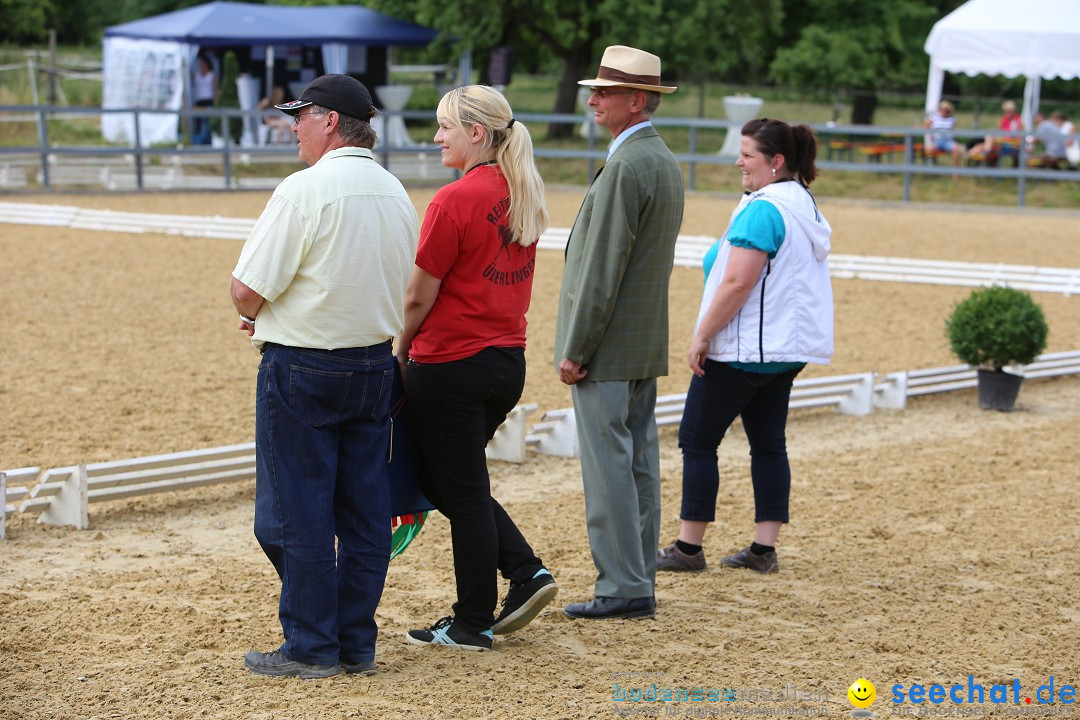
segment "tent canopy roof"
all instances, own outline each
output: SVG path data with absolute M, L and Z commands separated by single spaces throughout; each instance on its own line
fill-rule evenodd
M 361 44 L 379 46 L 422 46 L 431 43 L 438 35 L 437 31 L 388 16 L 360 6 L 328 6 L 314 7 L 272 6 L 220 1 L 206 4 L 109 27 L 105 31 L 105 38 L 152 39 L 179 42 L 208 47 L 279 44 L 306 45 L 329 43 Z
M 972 75 L 979 74 L 1071 79 L 1080 76 L 1080 3 L 1075 0 L 1025 0 L 1019 3 L 1014 0 L 970 0 L 935 24 L 924 46 L 933 64 L 944 71 Z

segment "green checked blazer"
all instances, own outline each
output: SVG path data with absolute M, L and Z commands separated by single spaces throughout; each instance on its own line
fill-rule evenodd
M 588 381 L 633 380 L 668 374 L 668 286 L 673 264 L 674 249 L 684 210 L 684 185 L 680 166 L 654 127 L 648 126 L 633 133 L 621 144 L 590 186 L 570 233 L 559 300 L 555 345 L 555 366 L 565 357 L 586 366 Z

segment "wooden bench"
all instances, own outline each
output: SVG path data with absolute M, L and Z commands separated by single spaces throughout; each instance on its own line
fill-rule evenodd
M 38 522 L 59 525 L 72 525 L 80 529 L 88 528 L 88 504 L 98 502 L 140 496 L 173 490 L 191 488 L 255 478 L 255 447 L 253 442 L 210 449 L 182 452 L 117 461 L 88 464 L 47 470 L 22 502 L 19 511 L 23 513 L 40 513 Z
M 936 164 L 936 158 L 943 155 L 948 155 L 948 153 L 941 152 L 931 145 L 925 145 L 922 143 L 916 143 L 913 147 L 916 156 L 921 157 L 925 164 Z
M 893 143 L 884 142 L 874 142 L 872 143 L 862 143 L 858 145 L 857 152 L 871 162 L 875 162 L 880 163 L 884 157 L 891 161 L 892 153 L 895 152 Z M 901 153 L 903 147 L 901 144 Z

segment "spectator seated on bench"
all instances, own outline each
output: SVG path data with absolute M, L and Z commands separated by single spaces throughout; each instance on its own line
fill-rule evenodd
M 956 122 L 953 105 L 948 101 L 943 101 L 939 104 L 938 111 L 929 115 L 924 124 L 927 129 L 931 130 L 928 145 L 939 153 L 952 155 L 954 166 L 960 166 L 964 159 L 964 147 L 952 137 Z
M 259 129 L 259 144 L 292 144 L 292 132 L 293 118 L 274 109 L 274 105 L 285 103 L 285 89 L 275 85 L 270 96 L 261 98 L 256 105 L 256 109 L 261 115 L 262 123 Z
M 1059 110 L 1055 110 L 1048 121 L 1043 119 L 1041 115 L 1037 116 L 1036 131 L 1034 137 L 1029 139 L 1037 140 L 1042 146 L 1042 153 L 1033 157 L 1034 164 L 1044 168 L 1057 169 L 1067 169 L 1069 164 L 1067 157 L 1066 140 L 1068 134 L 1065 129 L 1066 119 L 1063 113 Z
M 1021 137 L 997 137 L 988 135 L 980 142 L 973 145 L 968 152 L 968 160 L 973 163 L 984 163 L 991 166 L 995 166 L 1003 159 L 1011 157 L 1015 165 L 1018 158 Z M 999 121 L 998 130 L 1018 132 L 1023 130 L 1023 122 L 1021 116 L 1017 113 L 1015 103 L 1007 99 L 1002 105 L 1003 115 Z

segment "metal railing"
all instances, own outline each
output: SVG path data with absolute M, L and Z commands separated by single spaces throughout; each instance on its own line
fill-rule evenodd
M 37 144 L 0 147 L 0 163 L 6 155 L 32 155 L 38 157 L 42 187 L 50 187 L 50 161 L 67 156 L 131 156 L 134 167 L 136 188 L 145 189 L 144 176 L 148 158 L 167 156 L 199 157 L 220 156 L 225 190 L 237 188 L 233 170 L 234 157 L 283 156 L 289 146 L 238 144 L 232 140 L 233 129 L 264 113 L 224 108 L 200 108 L 178 111 L 142 108 L 110 109 L 28 105 L 0 106 L 0 121 L 36 122 Z M 1017 180 L 1017 204 L 1024 207 L 1029 183 L 1036 180 L 1080 182 L 1080 171 L 1029 167 L 1027 143 L 1020 143 L 1014 166 L 1004 167 L 939 165 L 922 147 L 927 132 L 924 128 L 838 125 L 828 124 L 812 125 L 819 138 L 818 167 L 827 170 L 899 175 L 902 180 L 902 201 L 910 202 L 912 182 L 917 176 L 960 176 Z M 49 122 L 71 116 L 100 116 L 106 114 L 131 114 L 135 136 L 129 144 L 61 146 L 50 139 Z M 586 126 L 585 148 L 546 148 L 542 140 L 535 140 L 535 155 L 539 158 L 563 158 L 587 161 L 587 172 L 581 180 L 587 183 L 606 156 L 608 134 L 582 114 L 521 114 L 516 119 L 526 123 Z M 169 144 L 144 147 L 139 134 L 141 114 L 177 114 L 180 126 L 185 128 L 193 117 L 208 117 L 222 142 L 221 146 Z M 734 125 L 728 120 L 696 118 L 667 118 L 659 116 L 652 120 L 657 127 L 688 129 L 687 151 L 674 153 L 677 159 L 688 167 L 688 187 L 695 190 L 699 166 L 732 164 L 734 158 L 702 147 L 702 131 L 731 131 Z M 390 147 L 383 144 L 374 149 L 386 166 L 394 154 L 438 154 L 439 148 L 433 145 Z M 1007 137 L 1017 134 L 996 130 L 957 130 L 952 134 L 961 143 L 986 136 Z M 392 116 L 434 122 L 433 112 L 407 111 L 398 113 L 383 112 L 388 121 Z

